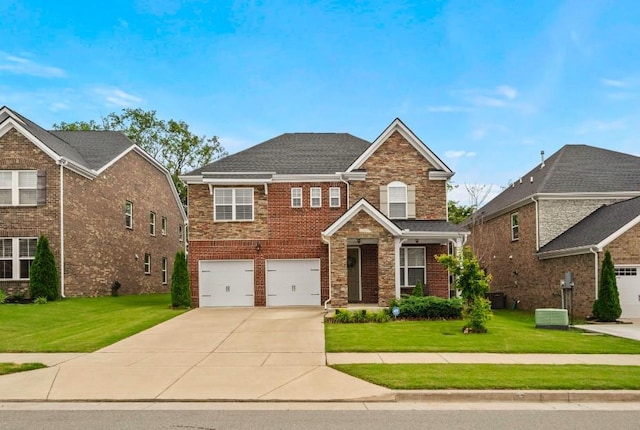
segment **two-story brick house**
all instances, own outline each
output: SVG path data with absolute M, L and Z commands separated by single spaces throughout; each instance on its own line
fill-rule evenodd
M 561 307 L 563 300 L 561 285 L 567 271 L 574 274 L 573 302 L 575 315 L 583 317 L 591 314 L 593 302 L 596 298 L 602 261 L 606 250 L 611 252 L 614 261 L 623 317 L 640 317 L 640 188 L 640 157 L 585 145 L 566 145 L 514 182 L 491 201 L 477 211 L 465 224 L 472 232 L 469 241 L 481 262 L 493 276 L 492 290 L 506 292 L 510 304 L 517 300 L 521 308 Z M 570 295 L 565 290 L 565 306 L 569 305 Z
M 9 295 L 28 294 L 29 271 L 38 237 L 42 235 L 47 237 L 55 257 L 61 280 L 61 295 L 66 296 L 89 296 L 110 294 L 112 282 L 121 282 L 121 294 L 168 292 L 175 253 L 184 246 L 183 235 L 186 215 L 168 171 L 121 133 L 108 131 L 48 131 L 7 107 L 0 108 L 0 288 Z
M 421 281 L 427 294 L 449 298 L 449 281 L 446 269 L 435 261 L 434 256 L 449 251 L 450 245 L 463 243 L 468 232 L 447 222 L 446 181 L 454 173 L 397 118 L 372 143 L 345 133 L 294 133 L 284 134 L 198 169 L 182 177 L 188 187 L 189 237 L 189 262 L 193 303 L 200 306 L 265 306 L 330 304 L 335 307 L 355 303 L 387 304 L 391 298 L 399 297 L 403 288 L 409 289 Z

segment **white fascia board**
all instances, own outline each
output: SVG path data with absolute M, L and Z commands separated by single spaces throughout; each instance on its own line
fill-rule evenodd
M 288 182 L 336 182 L 341 180 L 340 174 L 286 174 L 281 175 L 273 175 L 273 182 L 281 183 Z
M 393 223 L 379 211 L 364 199 L 361 199 L 324 231 L 320 234 L 324 237 L 330 237 L 338 231 L 357 214 L 361 211 L 365 212 L 388 231 L 395 236 L 401 236 L 402 230 Z
M 203 176 L 201 175 L 190 175 L 192 176 L 184 175 L 180 175 L 179 178 L 181 180 L 186 184 L 199 184 L 203 183 Z
M 67 169 L 74 172 L 91 180 L 95 179 L 98 176 L 96 172 L 85 167 L 77 163 L 72 160 L 67 159 L 61 156 L 56 162 L 63 165 Z
M 640 190 L 638 191 L 612 192 L 585 192 L 563 193 L 539 193 L 535 195 L 540 200 L 551 200 L 596 199 L 627 199 L 640 196 Z
M 402 231 L 402 238 L 423 238 L 427 239 L 431 238 L 436 239 L 443 239 L 462 238 L 465 236 L 470 234 L 470 232 L 429 232 L 407 231 Z
M 612 234 L 596 245 L 600 251 L 601 250 L 615 240 L 621 236 L 640 222 L 640 215 L 639 215 L 616 231 Z
M 253 175 L 274 175 L 277 173 L 275 172 L 260 171 L 232 172 L 222 172 L 213 171 L 209 172 L 203 172 L 200 174 L 204 177 L 208 175 L 227 175 L 232 176 Z
M 585 246 L 563 249 L 554 251 L 540 252 L 536 253 L 539 260 L 547 259 L 563 257 L 577 255 L 586 254 L 592 252 L 590 251 L 598 246 L 596 245 L 588 245 L 590 246 Z M 597 251 L 602 251 L 599 247 Z
M 393 132 L 398 131 L 424 158 L 428 160 L 430 164 L 438 170 L 453 174 L 453 171 L 443 162 L 397 117 L 381 134 L 363 154 L 362 153 L 346 171 L 350 172 L 361 167 L 366 160 L 374 153 L 378 150 L 381 145 L 390 137 Z
M 352 172 L 347 172 L 345 173 L 341 172 L 337 172 L 336 175 L 339 175 L 341 179 L 346 180 L 358 181 L 362 181 L 366 180 L 367 172 L 365 171 L 350 171 Z

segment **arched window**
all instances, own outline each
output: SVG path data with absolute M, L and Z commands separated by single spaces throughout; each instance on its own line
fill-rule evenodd
M 407 219 L 407 185 L 399 181 L 395 181 L 387 185 L 388 193 L 388 215 L 390 219 Z

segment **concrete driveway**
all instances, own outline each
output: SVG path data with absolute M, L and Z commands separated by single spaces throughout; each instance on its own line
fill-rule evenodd
M 388 390 L 338 372 L 325 366 L 323 312 L 320 307 L 304 308 L 257 308 L 195 309 L 173 319 L 93 353 L 75 356 L 69 360 L 45 369 L 3 376 L 0 380 L 0 400 L 303 400 L 346 400 L 384 398 L 392 393 Z

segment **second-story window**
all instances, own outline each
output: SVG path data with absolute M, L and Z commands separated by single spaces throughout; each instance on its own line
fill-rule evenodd
M 302 188 L 291 188 L 291 207 L 298 208 L 302 207 Z
M 216 188 L 214 191 L 214 220 L 219 221 L 253 221 L 253 188 Z
M 331 187 L 329 191 L 329 199 L 330 207 L 339 207 L 341 206 L 340 197 L 340 193 L 341 189 L 338 187 Z
M 322 195 L 321 188 L 319 187 L 313 187 L 311 188 L 310 189 L 310 206 L 313 208 L 318 208 L 322 206 L 321 201 L 322 203 Z
M 0 205 L 36 205 L 38 202 L 38 176 L 36 171 L 0 171 Z
M 126 228 L 131 229 L 132 229 L 133 225 L 133 203 L 129 201 L 126 201 L 125 206 L 125 224 Z
M 389 218 L 394 219 L 407 219 L 407 186 L 401 182 L 393 182 L 388 185 L 388 210 Z
M 161 219 L 161 232 L 162 236 L 166 236 L 167 234 L 167 217 L 164 217 L 164 215 Z
M 155 236 L 156 232 L 156 213 L 154 212 L 150 212 L 149 219 L 149 221 L 150 235 Z
M 511 240 L 514 241 L 519 240 L 519 219 L 517 211 L 516 213 L 511 213 Z

